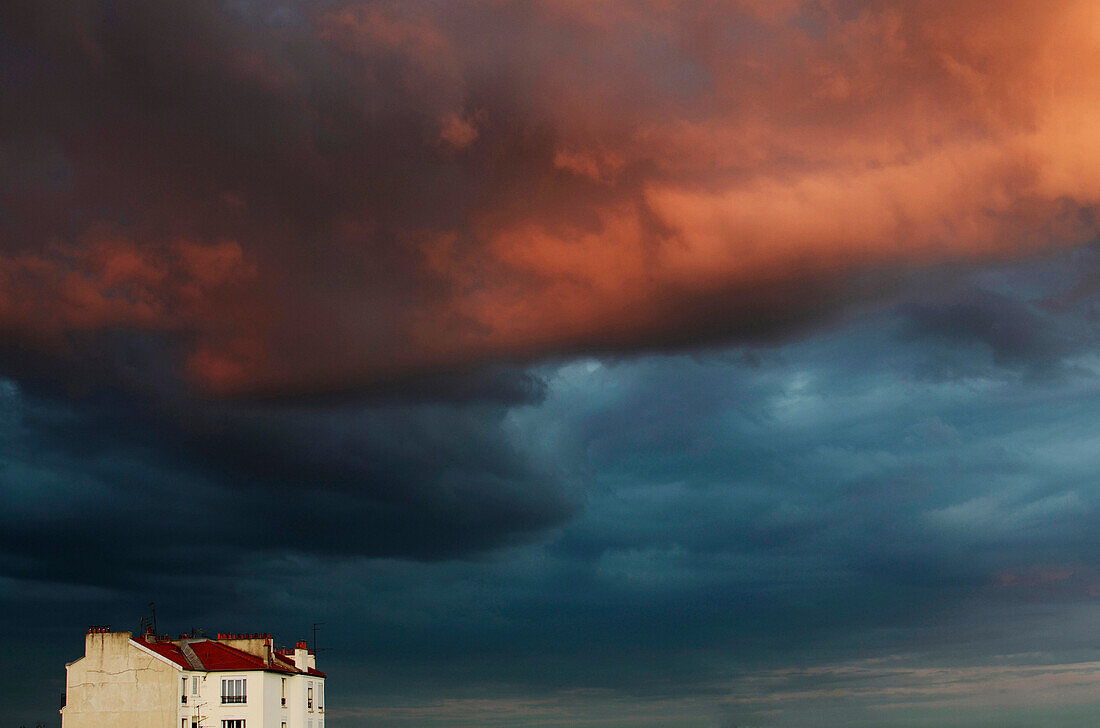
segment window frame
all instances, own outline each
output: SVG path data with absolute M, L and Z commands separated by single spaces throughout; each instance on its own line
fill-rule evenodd
M 221 679 L 221 705 L 247 705 L 247 676 L 223 676 Z M 235 692 L 238 688 L 239 684 L 239 692 Z

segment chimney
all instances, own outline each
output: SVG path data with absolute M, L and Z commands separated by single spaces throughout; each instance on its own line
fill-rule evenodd
M 308 672 L 308 652 L 306 644 L 304 641 L 298 641 L 295 646 L 294 657 L 295 667 L 303 672 Z
M 85 648 L 85 657 L 98 653 L 109 653 L 116 655 L 125 652 L 133 634 L 128 631 L 112 632 L 109 626 L 94 626 L 87 629 Z M 99 659 L 104 659 L 101 654 Z
M 103 635 L 110 632 L 110 627 L 105 625 L 94 625 L 88 627 L 86 637 L 85 656 L 91 655 L 94 651 L 103 649 L 104 641 Z

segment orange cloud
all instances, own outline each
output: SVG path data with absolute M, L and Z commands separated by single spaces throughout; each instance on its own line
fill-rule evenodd
M 199 332 L 200 347 L 206 339 L 239 339 L 242 311 L 225 312 L 220 306 L 235 287 L 248 284 L 256 269 L 244 259 L 240 245 L 230 239 L 204 244 L 183 239 L 152 245 L 138 245 L 126 230 L 97 225 L 74 246 L 55 246 L 37 255 L 0 256 L 0 329 L 64 348 L 66 335 L 112 328 L 125 328 L 165 332 Z M 195 370 L 204 383 L 219 384 L 228 378 L 211 376 L 209 367 Z
M 1087 0 L 888 3 L 656 0 L 627 4 L 542 0 L 532 3 L 350 3 L 316 9 L 307 26 L 292 32 L 255 27 L 234 47 L 235 24 L 210 33 L 210 45 L 165 59 L 164 88 L 182 88 L 179 103 L 158 94 L 135 111 L 126 81 L 94 87 L 113 114 L 86 109 L 86 125 L 58 141 L 76 167 L 73 193 L 18 191 L 7 194 L 21 242 L 0 249 L 0 318 L 7 327 L 63 334 L 116 326 L 180 331 L 197 381 L 220 391 L 333 388 L 419 371 L 582 350 L 627 350 L 679 346 L 722 338 L 777 336 L 845 302 L 845 281 L 880 270 L 1005 260 L 1087 241 L 1098 233 L 1092 211 L 1100 201 L 1100 76 L 1100 8 Z M 66 203 L 74 210 L 122 209 L 136 221 L 117 235 L 65 227 Z M 123 47 L 92 38 L 96 48 Z
M 466 331 L 434 332 L 425 339 L 509 348 L 615 344 L 635 331 L 642 346 L 662 314 L 655 302 L 690 307 L 692 298 L 726 287 L 732 300 L 761 283 L 810 276 L 827 279 L 886 266 L 925 266 L 964 260 L 999 260 L 1084 242 L 1097 232 L 1077 211 L 1099 203 L 1100 136 L 1089 125 L 1100 99 L 1094 75 L 1083 71 L 1100 51 L 1100 23 L 1090 2 L 1038 6 L 1028 3 L 938 3 L 899 7 L 873 5 L 849 18 L 834 10 L 818 18 L 816 34 L 794 29 L 788 12 L 759 16 L 779 43 L 729 50 L 714 39 L 686 50 L 713 79 L 711 91 L 692 101 L 706 113 L 678 114 L 675 107 L 620 107 L 624 128 L 602 137 L 576 117 L 562 121 L 553 166 L 596 181 L 609 180 L 609 158 L 617 169 L 656 166 L 644 183 L 587 203 L 584 215 L 572 212 L 557 220 L 490 211 L 491 223 L 475 228 L 477 254 L 434 271 L 458 284 L 448 306 L 464 313 Z M 684 5 L 663 3 L 664 42 L 694 42 L 721 11 L 713 7 L 695 15 Z M 558 16 L 605 30 L 640 21 L 628 12 L 586 11 L 568 3 L 553 6 Z M 581 83 L 575 91 L 580 100 L 601 94 L 601 86 Z M 744 314 L 733 304 L 726 313 L 733 318 Z
M 455 149 L 463 149 L 474 143 L 478 136 L 478 130 L 473 121 L 462 117 L 452 112 L 444 116 L 441 123 L 440 139 Z

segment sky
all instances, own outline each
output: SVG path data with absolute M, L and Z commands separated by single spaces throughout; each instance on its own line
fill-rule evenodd
M 401 0 L 13 0 L 0 5 L 0 549 L 0 722 L 58 727 L 66 663 L 80 657 L 88 624 L 135 630 L 154 601 L 162 632 L 272 632 L 283 645 L 318 634 L 332 728 L 500 726 L 1079 727 L 1100 709 L 1100 176 L 1100 6 L 1090 0 L 889 2 L 874 0 Z

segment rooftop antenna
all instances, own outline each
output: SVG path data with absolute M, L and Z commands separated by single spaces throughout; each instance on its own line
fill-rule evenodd
M 323 622 L 318 623 L 313 623 L 312 627 L 313 639 L 313 651 L 316 656 L 323 651 L 327 651 L 328 647 L 323 649 L 318 647 L 317 642 L 317 633 L 320 626 L 326 624 Z
M 151 616 L 142 616 L 140 620 L 140 627 L 142 635 L 149 634 L 158 634 L 157 628 L 155 606 L 154 602 L 150 602 L 149 607 L 151 611 Z

